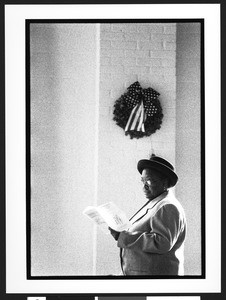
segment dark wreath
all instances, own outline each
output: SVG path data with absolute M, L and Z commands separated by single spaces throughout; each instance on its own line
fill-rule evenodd
M 138 81 L 131 85 L 127 88 L 127 92 L 120 96 L 120 98 L 115 101 L 113 113 L 114 117 L 113 118 L 117 125 L 124 129 L 125 129 L 127 123 L 132 111 L 135 106 L 143 101 L 143 103 L 145 114 L 145 119 L 144 124 L 145 132 L 142 131 L 132 130 L 125 131 L 125 135 L 130 135 L 130 139 L 137 138 L 141 138 L 146 136 L 150 136 L 152 134 L 161 127 L 163 117 L 162 108 L 158 97 L 160 94 L 150 87 L 146 89 L 142 89 Z

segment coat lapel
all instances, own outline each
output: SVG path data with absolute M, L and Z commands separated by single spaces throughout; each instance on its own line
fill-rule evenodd
M 161 200 L 167 196 L 168 192 L 165 192 L 163 193 L 151 201 L 146 204 L 140 211 L 138 209 L 138 213 L 137 213 L 129 220 L 133 223 L 132 224 L 136 222 L 140 219 L 146 214 L 147 214 L 148 210 L 152 208 Z

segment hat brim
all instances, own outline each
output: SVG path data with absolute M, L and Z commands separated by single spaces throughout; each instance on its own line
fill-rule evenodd
M 142 171 L 145 169 L 152 169 L 156 170 L 165 175 L 170 179 L 170 187 L 171 187 L 175 186 L 178 180 L 178 177 L 176 173 L 168 167 L 167 166 L 162 164 L 159 162 L 149 160 L 143 159 L 145 160 L 140 160 L 137 165 L 137 168 L 140 174 L 142 174 Z

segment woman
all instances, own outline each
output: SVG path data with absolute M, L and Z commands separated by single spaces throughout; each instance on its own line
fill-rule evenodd
M 137 167 L 140 174 L 143 185 L 143 190 L 145 195 L 148 200 L 145 204 L 139 211 L 135 213 L 131 219 L 132 225 L 127 231 L 117 232 L 109 228 L 113 236 L 117 241 L 117 245 L 120 249 L 121 263 L 123 275 L 159 275 L 163 276 L 174 275 L 183 275 L 183 248 L 186 232 L 186 221 L 184 211 L 182 207 L 173 194 L 169 189 L 176 185 L 178 178 L 172 165 L 166 160 L 160 157 L 152 155 L 149 160 L 144 159 L 139 161 Z

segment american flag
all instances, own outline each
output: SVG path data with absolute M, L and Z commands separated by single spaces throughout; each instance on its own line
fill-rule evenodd
M 144 108 L 143 101 L 142 101 L 136 105 L 133 109 L 128 120 L 125 128 L 125 132 L 133 130 L 145 132 L 144 123 L 146 118 Z

